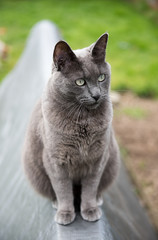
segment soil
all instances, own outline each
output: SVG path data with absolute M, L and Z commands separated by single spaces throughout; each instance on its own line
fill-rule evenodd
M 116 136 L 118 140 L 121 150 L 124 162 L 130 174 L 135 185 L 136 191 L 140 197 L 141 201 L 145 207 L 147 207 L 150 217 L 153 223 L 158 230 L 158 100 L 144 99 L 138 97 L 130 93 L 126 93 L 120 96 L 120 103 L 114 107 L 114 115 L 113 124 L 115 131 Z

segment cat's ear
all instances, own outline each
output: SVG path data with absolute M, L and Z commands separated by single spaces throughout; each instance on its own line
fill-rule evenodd
M 102 35 L 96 42 L 93 46 L 92 51 L 92 56 L 96 62 L 101 62 L 105 61 L 106 52 L 106 48 L 108 40 L 108 33 L 106 33 Z
M 54 49 L 53 57 L 54 63 L 58 71 L 66 71 L 66 68 L 68 71 L 68 69 L 73 62 L 77 61 L 77 57 L 76 56 L 73 52 L 68 44 L 64 41 L 59 41 L 56 45 Z

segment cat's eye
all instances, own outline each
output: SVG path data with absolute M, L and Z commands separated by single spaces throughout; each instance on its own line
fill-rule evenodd
M 85 80 L 83 79 L 78 79 L 75 81 L 78 86 L 83 86 L 85 84 Z
M 105 80 L 106 75 L 105 74 L 101 74 L 98 78 L 98 81 L 101 82 Z

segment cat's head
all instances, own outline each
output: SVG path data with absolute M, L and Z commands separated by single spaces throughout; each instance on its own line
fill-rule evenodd
M 69 45 L 64 41 L 59 41 L 56 45 L 54 49 L 53 60 L 54 60 L 53 71 L 53 77 L 52 75 L 54 89 L 58 94 L 64 101 L 74 102 L 88 109 L 95 109 L 99 106 L 105 102 L 109 95 L 110 81 L 110 65 L 105 61 L 107 41 L 108 41 L 108 33 L 104 33 L 95 43 L 88 47 L 83 49 L 72 51 Z

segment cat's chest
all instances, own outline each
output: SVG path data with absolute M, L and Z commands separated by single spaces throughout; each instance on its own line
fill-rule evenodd
M 52 138 L 49 134 L 49 143 L 53 143 L 49 148 L 49 153 L 51 157 L 53 162 L 56 161 L 56 164 L 62 165 L 66 169 L 67 169 L 70 176 L 74 179 L 79 179 L 93 171 L 95 167 L 97 161 L 102 158 L 105 149 L 106 143 L 106 131 L 103 126 L 100 128 L 96 127 L 96 128 L 86 125 L 77 125 L 71 128 L 67 128 L 66 131 L 56 131 L 56 133 Z
M 69 133 L 70 134 L 62 135 L 61 140 L 60 149 L 60 153 L 61 151 L 63 157 L 63 161 L 69 163 L 69 162 L 73 165 L 77 164 L 78 165 L 81 163 L 91 163 L 95 162 L 98 158 L 100 158 L 104 149 L 105 143 L 105 129 L 97 129 L 99 128 L 93 129 L 86 125 L 78 125 L 77 127 L 72 129 Z
M 78 128 L 75 133 L 77 133 L 73 136 L 72 137 L 76 147 L 77 150 L 78 148 L 79 153 L 82 158 L 87 158 L 92 154 L 94 154 L 94 148 L 98 141 L 101 140 L 103 133 L 103 131 L 101 135 L 98 131 L 94 131 L 94 129 L 90 129 L 89 127 L 83 125 L 79 126 L 78 127 Z
M 105 147 L 104 148 L 105 144 L 104 134 L 98 133 L 98 134 L 93 132 L 93 133 L 86 131 L 86 129 L 82 128 L 79 133 L 71 137 L 71 138 L 65 142 L 66 146 L 63 151 L 63 162 L 68 170 L 70 176 L 74 179 L 79 178 L 79 179 L 94 171 L 95 166 L 99 159 L 100 160 L 101 160 Z

